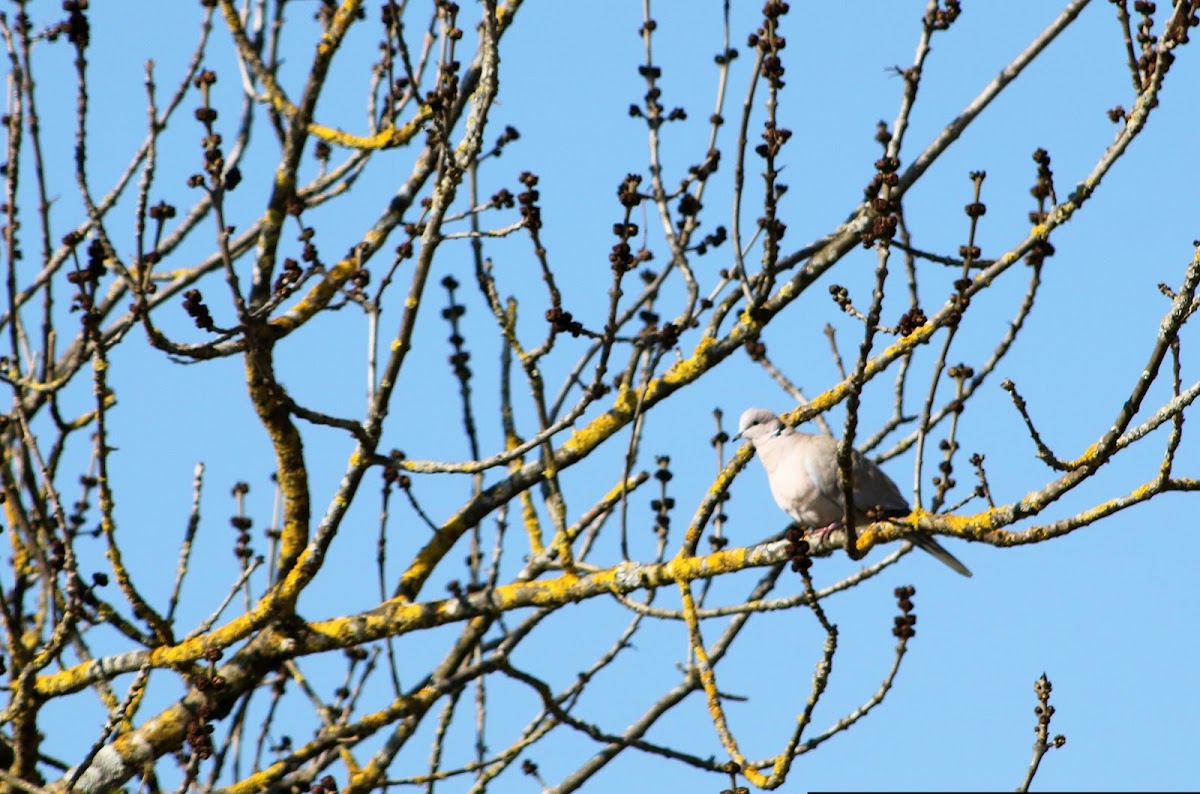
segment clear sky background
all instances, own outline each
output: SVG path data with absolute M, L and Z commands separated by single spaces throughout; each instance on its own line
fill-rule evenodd
M 859 725 L 799 760 L 784 790 L 1012 789 L 1029 763 L 1035 720 L 1033 682 L 1044 671 L 1054 683 L 1052 730 L 1069 741 L 1045 760 L 1034 787 L 1045 790 L 1193 790 L 1200 784 L 1197 601 L 1200 524 L 1196 495 L 1169 495 L 1049 543 L 1009 549 L 945 541 L 976 575 L 967 581 L 919 553 L 826 607 L 842 633 L 830 688 L 813 721 L 819 731 L 870 696 L 891 665 L 894 586 L 913 583 L 920 621 L 893 692 Z M 1181 49 L 1150 125 L 1074 221 L 1056 233 L 1037 305 L 1015 347 L 959 423 L 962 448 L 986 454 L 992 494 L 1006 504 L 1052 480 L 999 381 L 1016 381 L 1047 443 L 1063 458 L 1075 458 L 1108 429 L 1144 366 L 1167 305 L 1156 284 L 1178 285 L 1200 233 L 1195 156 L 1200 117 L 1200 56 L 1193 45 Z M 593 328 L 602 325 L 616 187 L 626 173 L 646 173 L 646 127 L 625 112 L 642 98 L 641 4 L 527 1 L 502 44 L 501 91 L 489 140 L 511 123 L 522 135 L 485 174 L 484 196 L 529 169 L 541 177 L 545 243 L 569 309 Z M 246 479 L 257 530 L 271 522 L 271 450 L 247 400 L 240 360 L 179 367 L 135 337 L 114 355 L 114 472 L 120 526 L 135 574 L 169 589 L 197 461 L 208 466 L 198 572 L 185 592 L 196 619 L 211 611 L 234 576 L 229 487 Z M 953 254 L 966 236 L 971 170 L 987 170 L 979 243 L 986 258 L 999 255 L 1027 235 L 1036 148 L 1049 150 L 1060 198 L 1087 174 L 1117 131 L 1104 112 L 1134 102 L 1114 7 L 1096 0 L 933 167 L 904 203 L 917 247 Z M 857 205 L 878 153 L 875 122 L 894 119 L 904 83 L 890 69 L 911 63 L 924 3 L 887 0 L 849 4 L 794 4 L 784 23 L 788 85 L 778 114 L 794 135 L 786 151 L 785 252 L 832 231 Z M 182 73 L 198 28 L 198 4 L 125 0 L 93 11 L 90 178 L 109 184 L 145 135 L 143 62 L 153 58 L 164 95 Z M 757 759 L 777 752 L 804 704 L 823 640 L 809 612 L 795 611 L 761 617 L 717 670 L 722 691 L 749 698 L 727 706 L 743 751 Z M 969 3 L 951 31 L 936 36 L 902 159 L 907 164 L 1060 10 L 1058 3 Z M 652 414 L 639 467 L 651 469 L 657 453 L 672 459 L 673 545 L 718 470 L 710 446 L 713 407 L 724 409 L 728 431 L 746 406 L 795 407 L 763 370 L 740 354 Z M 663 105 L 686 107 L 691 120 L 663 133 L 668 184 L 703 156 L 722 45 L 722 3 L 696 0 L 656 3 L 655 63 L 663 68 Z M 385 443 L 415 458 L 466 460 L 439 289 L 433 287 Z M 771 325 L 764 339 L 773 360 L 812 396 L 839 381 L 821 328 L 834 323 L 848 360 L 857 346 L 857 325 L 828 301 L 826 283 L 842 283 L 866 306 L 876 254 L 854 253 Z M 299 401 L 316 409 L 357 417 L 364 403 L 365 319 L 347 309 L 298 334 L 280 352 L 282 378 Z M 676 680 L 687 649 L 683 623 L 648 626 L 625 661 L 596 682 L 578 713 L 617 733 Z M 375 604 L 376 479 L 372 478 L 300 611 L 311 620 L 348 613 Z M 563 686 L 611 642 L 630 617 L 614 600 L 598 599 L 560 612 L 518 657 Z M 328 260 L 352 246 L 409 170 L 408 150 L 382 154 L 348 197 L 308 216 Z M 484 305 L 473 291 L 469 249 L 445 250 L 432 279 L 452 274 L 462 282 L 485 455 L 503 445 L 493 402 L 498 350 Z M 70 175 L 74 104 L 70 49 L 60 42 L 44 62 L 42 117 L 60 190 L 58 235 L 79 218 Z M 323 122 L 365 130 L 363 65 L 375 57 L 377 3 L 371 2 L 318 108 Z M 1159 432 L 1036 519 L 1040 523 L 1072 514 L 1153 478 L 1166 438 Z M 630 751 L 591 781 L 593 789 L 718 791 L 726 781 Z M 981 364 L 1004 332 L 1025 287 L 1023 265 L 975 305 L 952 360 Z M 734 482 L 727 531 L 736 544 L 749 545 L 786 527 L 757 461 Z M 191 120 L 192 94 L 163 145 L 155 199 L 188 206 L 187 174 L 200 170 L 200 126 Z M 539 334 L 544 301 L 525 237 L 490 247 L 503 288 L 523 298 L 523 330 Z M 260 214 L 278 151 L 261 116 L 231 213 L 241 227 Z M 69 760 L 89 744 L 104 719 L 75 700 L 47 708 L 47 751 Z M 351 447 L 337 431 L 304 429 L 317 514 L 336 487 Z M 700 696 L 694 696 L 648 737 L 723 758 Z M 610 485 L 628 433 L 565 480 L 572 520 Z M 292 3 L 284 82 L 296 94 L 312 49 L 316 3 Z M 578 735 L 563 735 L 528 753 L 553 785 L 598 749 Z M 757 24 L 761 3 L 733 2 L 732 42 L 740 51 L 725 117 L 736 118 L 752 60 L 744 38 Z M 527 693 L 498 684 L 490 700 L 493 750 L 537 711 Z M 240 89 L 227 33 L 218 22 L 206 65 L 217 70 L 222 122 L 232 125 Z M 435 521 L 451 514 L 470 492 L 470 479 L 416 478 L 416 492 Z M 706 198 L 708 227 L 727 222 L 735 127 L 724 128 L 722 170 Z M 630 502 L 634 557 L 653 556 L 649 485 Z M 443 633 L 399 641 L 409 682 L 451 636 Z M 406 507 L 395 502 L 393 567 L 427 535 Z M 866 390 L 862 419 L 872 431 L 890 412 L 890 377 Z M 423 771 L 429 743 L 416 740 L 392 771 L 397 777 Z M 840 554 L 813 567 L 818 584 L 833 582 L 858 566 Z M 758 577 L 754 574 L 714 587 L 709 604 L 734 602 Z M 167 309 L 160 321 L 184 340 L 202 339 L 182 310 Z M 1200 476 L 1198 446 L 1186 436 L 1176 463 L 1180 475 Z M 204 284 L 219 325 L 230 316 L 219 275 Z M 1183 334 L 1184 384 L 1197 380 L 1194 327 Z M 911 493 L 912 453 L 889 462 L 885 469 Z M 575 360 L 574 352 L 546 364 L 552 391 Z M 729 261 L 727 247 L 701 261 L 705 284 Z M 516 768 L 494 791 L 537 790 Z M 58 3 L 33 3 L 35 25 L 59 18 Z M 973 480 L 964 454 L 956 471 L 962 492 Z M 665 258 L 656 219 L 648 219 L 655 252 Z M 302 662 L 314 677 L 341 663 Z M 437 598 L 452 572 L 430 583 L 425 595 Z M 510 570 L 519 566 L 521 538 L 513 533 Z M 115 236 L 132 253 L 131 220 Z M 1142 418 L 1169 395 L 1156 386 Z M 593 561 L 608 564 L 618 559 L 610 544 Z M 927 312 L 945 297 L 940 286 L 926 297 Z M 165 702 L 177 692 L 165 684 L 151 692 Z M 679 596 L 664 590 L 655 604 L 671 607 Z

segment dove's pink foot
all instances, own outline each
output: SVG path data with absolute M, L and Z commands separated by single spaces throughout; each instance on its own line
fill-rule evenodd
M 811 534 L 815 535 L 819 542 L 823 543 L 826 539 L 830 532 L 841 527 L 841 523 L 835 521 L 825 526 L 817 528 L 811 528 L 807 534 Z

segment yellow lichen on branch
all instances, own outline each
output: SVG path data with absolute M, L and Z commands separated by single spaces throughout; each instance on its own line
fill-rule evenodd
M 349 149 L 380 150 L 404 145 L 416 137 L 433 113 L 427 106 L 421 104 L 413 118 L 399 126 L 388 126 L 373 134 L 364 136 L 350 133 L 309 120 L 306 124 L 306 132 L 327 143 Z M 291 101 L 275 79 L 273 72 L 265 67 L 246 33 L 240 14 L 231 0 L 220 0 L 225 21 L 238 47 L 239 54 L 263 87 L 266 101 L 280 114 L 291 121 L 295 121 L 301 115 L 298 107 Z M 332 57 L 362 4 L 360 0 L 346 0 L 339 8 L 317 46 L 317 58 L 327 62 Z

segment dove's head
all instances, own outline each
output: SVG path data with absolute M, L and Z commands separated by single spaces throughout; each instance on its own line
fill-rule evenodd
M 735 439 L 744 438 L 756 444 L 779 435 L 785 431 L 786 427 L 774 413 L 766 409 L 760 408 L 749 408 L 741 416 L 739 422 L 739 429 Z

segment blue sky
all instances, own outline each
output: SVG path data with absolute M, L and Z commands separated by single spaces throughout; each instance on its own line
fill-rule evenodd
M 1013 789 L 1023 778 L 1033 738 L 1034 680 L 1044 671 L 1053 682 L 1054 731 L 1069 741 L 1045 760 L 1034 787 L 1049 790 L 1194 789 L 1200 773 L 1194 749 L 1200 721 L 1195 675 L 1198 536 L 1195 495 L 1168 495 L 1052 542 L 1010 549 L 946 541 L 976 575 L 966 581 L 919 554 L 826 607 L 842 633 L 831 685 L 813 723 L 819 731 L 872 694 L 891 663 L 892 588 L 912 582 L 920 621 L 895 687 L 881 706 L 853 729 L 798 761 L 784 790 Z M 1200 108 L 1194 100 L 1200 73 L 1192 48 L 1181 49 L 1148 129 L 1075 219 L 1055 235 L 1036 308 L 1015 347 L 962 417 L 959 443 L 984 454 L 996 502 L 1009 503 L 1052 480 L 999 382 L 1016 381 L 1047 443 L 1064 458 L 1074 458 L 1108 429 L 1145 364 L 1167 304 L 1156 284 L 1178 285 L 1200 233 L 1192 160 Z M 642 95 L 639 3 L 556 3 L 528 0 L 502 45 L 501 91 L 489 140 L 511 123 L 522 135 L 484 174 L 484 195 L 529 169 L 539 174 L 548 256 L 561 277 L 565 306 L 594 328 L 602 324 L 616 187 L 626 173 L 646 173 L 645 126 L 625 113 Z M 256 530 L 271 522 L 270 449 L 247 401 L 240 361 L 179 367 L 135 337 L 114 355 L 114 482 L 131 565 L 160 594 L 170 586 L 196 462 L 207 464 L 204 517 L 187 615 L 206 616 L 233 577 L 230 486 L 247 479 Z M 1104 111 L 1134 102 L 1112 4 L 1096 1 L 976 122 L 905 198 L 916 246 L 952 254 L 965 239 L 971 170 L 987 170 L 979 244 L 990 258 L 1026 236 L 1036 147 L 1049 150 L 1060 197 L 1087 174 L 1117 131 Z M 794 3 L 785 21 L 787 81 L 779 122 L 795 133 L 786 151 L 785 252 L 826 234 L 855 208 L 878 153 L 874 124 L 894 119 L 903 83 L 889 67 L 911 63 L 923 3 L 891 1 L 839 6 Z M 199 19 L 196 5 L 139 2 L 93 10 L 91 178 L 101 186 L 120 170 L 145 129 L 143 63 L 153 58 L 161 92 L 169 91 L 190 52 Z M 810 613 L 791 611 L 758 618 L 717 672 L 722 691 L 747 697 L 727 709 L 743 750 L 754 759 L 777 753 L 802 707 L 822 642 Z M 1060 10 L 1052 4 L 1026 1 L 967 5 L 951 31 L 936 36 L 902 159 L 908 163 Z M 711 410 L 720 407 L 729 423 L 747 406 L 794 407 L 763 370 L 738 355 L 663 406 L 646 426 L 641 469 L 662 453 L 672 459 L 673 543 L 714 477 Z M 704 153 L 721 43 L 722 5 L 710 1 L 655 4 L 655 51 L 666 107 L 684 106 L 691 120 L 663 132 L 668 184 Z M 384 441 L 416 458 L 466 460 L 439 289 L 434 286 Z M 822 328 L 832 322 L 849 360 L 860 332 L 827 298 L 828 283 L 845 284 L 865 306 L 876 255 L 854 252 L 771 325 L 763 338 L 774 361 L 811 395 L 838 382 Z M 317 409 L 357 417 L 364 406 L 365 319 L 346 309 L 293 336 L 279 352 L 281 375 L 296 399 Z M 579 715 L 617 732 L 677 680 L 687 641 L 681 622 L 647 626 L 626 658 L 581 700 Z M 299 606 L 308 619 L 339 615 L 375 604 L 376 479 L 369 478 L 323 572 Z M 616 602 L 600 599 L 568 608 L 547 623 L 515 659 L 563 686 L 610 643 L 630 617 Z M 409 151 L 383 153 L 347 197 L 307 216 L 328 259 L 352 246 L 408 171 Z M 69 168 L 74 105 L 69 50 L 60 43 L 40 73 L 43 125 L 60 155 L 51 172 L 61 180 L 60 231 L 78 218 Z M 376 4 L 369 4 L 368 23 L 354 28 L 317 113 L 323 122 L 365 130 L 362 65 L 374 57 Z M 1035 519 L 1040 523 L 1073 514 L 1153 477 L 1166 439 L 1159 432 Z M 1001 337 L 1025 287 L 1022 267 L 979 299 L 951 357 L 978 366 Z M 498 450 L 503 440 L 492 402 L 498 349 L 485 307 L 469 286 L 464 290 L 483 448 Z M 718 790 L 726 781 L 630 751 L 591 781 L 594 788 Z M 756 461 L 734 482 L 727 533 L 746 546 L 785 527 Z M 519 235 L 488 247 L 503 287 L 522 299 L 522 331 L 541 334 L 540 284 L 527 241 Z M 199 126 L 191 120 L 192 95 L 164 143 L 154 198 L 187 205 L 186 175 L 199 169 Z M 243 227 L 261 211 L 278 151 L 261 117 L 232 211 Z M 351 447 L 341 432 L 307 428 L 305 439 L 318 514 L 336 487 Z M 695 695 L 648 737 L 723 758 L 701 699 Z M 564 479 L 571 519 L 611 484 L 628 434 Z M 47 751 L 69 759 L 95 735 L 77 701 L 47 706 Z M 490 695 L 493 751 L 537 709 L 528 693 L 498 682 Z M 552 786 L 598 749 L 577 735 L 564 735 L 529 752 Z M 315 4 L 293 3 L 283 82 L 295 94 L 311 51 Z M 725 116 L 732 121 L 743 98 L 751 57 L 745 42 L 761 4 L 734 2 L 731 40 L 740 50 Z M 206 65 L 217 70 L 223 123 L 232 125 L 240 91 L 226 31 L 218 23 Z M 470 493 L 469 479 L 416 478 L 416 492 L 434 519 L 447 517 Z M 728 221 L 735 124 L 724 128 L 722 170 L 705 200 L 709 227 Z M 649 485 L 630 500 L 635 558 L 653 556 Z M 409 681 L 452 637 L 443 632 L 399 641 Z M 392 566 L 427 536 L 399 502 L 393 504 Z M 470 251 L 463 243 L 445 249 L 434 274 L 472 285 Z M 872 430 L 890 412 L 890 377 L 865 391 L 862 419 Z M 584 343 L 565 340 L 544 371 L 553 392 Z M 394 768 L 397 776 L 421 772 L 433 719 Z M 815 564 L 817 583 L 830 583 L 858 566 L 841 555 Z M 753 585 L 754 575 L 716 585 L 709 599 L 730 603 Z M 203 338 L 170 306 L 160 322 L 186 341 Z M 1186 433 L 1176 471 L 1196 477 L 1200 457 Z M 1184 385 L 1196 381 L 1194 329 L 1184 329 Z M 202 284 L 218 316 L 230 317 L 219 276 Z M 885 466 L 899 483 L 912 483 L 910 452 Z M 930 277 L 926 304 L 938 306 L 952 277 Z M 699 261 L 705 280 L 727 264 L 727 248 Z M 36 24 L 58 18 L 58 3 L 30 7 Z M 175 264 L 203 254 L 213 239 L 208 231 Z M 534 788 L 515 770 L 495 790 Z M 303 661 L 309 675 L 336 670 L 341 662 Z M 515 532 L 506 551 L 514 571 L 524 550 Z M 666 257 L 656 219 L 646 218 L 658 256 Z M 1168 396 L 1162 385 L 1152 390 L 1143 418 Z M 425 594 L 436 598 L 456 570 L 432 581 Z M 601 546 L 593 563 L 614 563 L 615 546 Z M 972 478 L 964 455 L 956 474 L 963 486 Z M 116 232 L 131 253 L 131 221 Z M 670 607 L 679 597 L 664 590 L 655 604 Z M 800 582 L 786 577 L 779 594 L 795 592 Z M 132 219 L 128 200 L 115 217 Z M 927 372 L 933 351 L 917 356 Z

